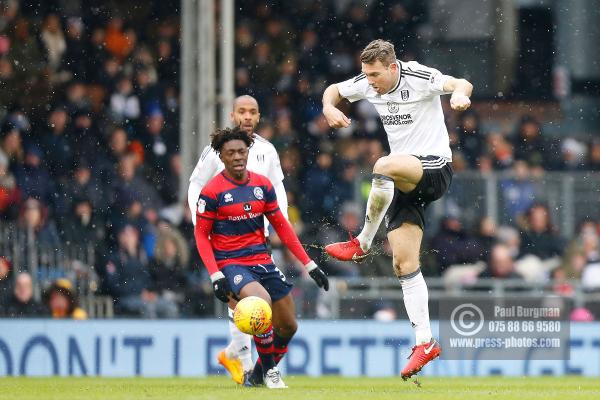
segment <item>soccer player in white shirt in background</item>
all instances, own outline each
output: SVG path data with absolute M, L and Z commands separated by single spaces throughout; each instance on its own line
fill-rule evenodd
M 254 143 L 249 152 L 247 169 L 265 176 L 272 182 L 280 208 L 286 219 L 288 219 L 288 205 L 286 192 L 283 183 L 284 176 L 280 164 L 280 159 L 274 146 L 269 142 L 255 133 L 260 117 L 259 107 L 256 99 L 248 95 L 236 97 L 230 117 L 232 122 L 254 138 Z M 250 372 L 254 365 L 251 358 L 251 346 L 252 336 L 242 333 L 235 325 L 232 320 L 235 303 L 229 303 L 229 328 L 231 336 L 231 341 L 227 347 L 219 352 L 218 361 L 229 371 L 233 380 L 240 384 L 244 383 L 244 374 Z M 196 210 L 200 192 L 209 180 L 224 170 L 224 166 L 217 153 L 208 144 L 203 151 L 190 178 L 190 183 L 188 191 L 188 204 L 190 208 L 194 225 L 196 224 Z M 265 219 L 265 235 L 268 236 L 268 223 Z
M 374 166 L 371 191 L 368 198 L 364 227 L 358 236 L 350 241 L 330 244 L 325 249 L 329 255 L 338 259 L 358 261 L 366 257 L 378 228 L 385 217 L 388 239 L 393 251 L 393 269 L 401 283 L 406 311 L 415 331 L 416 341 L 409 361 L 400 374 L 405 380 L 418 373 L 425 364 L 439 356 L 441 349 L 431 332 L 428 305 L 428 290 L 420 270 L 419 257 L 425 223 L 424 212 L 428 204 L 440 198 L 446 191 L 452 179 L 452 156 L 439 95 L 451 93 L 450 105 L 453 110 L 462 111 L 469 107 L 473 85 L 464 79 L 457 79 L 413 61 L 405 63 L 397 60 L 393 43 L 378 39 L 368 44 L 361 54 L 362 73 L 354 78 L 328 86 L 323 95 L 323 113 L 332 128 L 348 127 L 352 121 L 335 106 L 344 98 L 352 102 L 365 99 L 374 105 L 381 119 L 388 137 L 391 154 L 380 158 Z

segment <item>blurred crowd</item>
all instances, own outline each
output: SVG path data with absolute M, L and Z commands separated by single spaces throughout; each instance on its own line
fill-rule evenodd
M 196 253 L 190 211 L 178 199 L 178 187 L 188 183 L 181 173 L 179 150 L 179 68 L 180 48 L 178 0 L 128 3 L 52 0 L 41 2 L 4 0 L 0 12 L 0 82 L 4 91 L 0 101 L 0 219 L 16 242 L 23 244 L 19 263 L 28 259 L 27 243 L 66 254 L 92 252 L 93 275 L 98 278 L 94 293 L 113 297 L 117 315 L 139 315 L 147 317 L 175 317 L 211 314 L 214 304 L 208 280 Z M 387 153 L 386 136 L 374 109 L 365 102 L 342 106 L 355 121 L 349 129 L 332 131 L 321 113 L 321 95 L 327 84 L 354 76 L 359 70 L 358 54 L 365 43 L 380 36 L 394 40 L 399 56 L 405 61 L 423 56 L 417 34 L 428 15 L 421 1 L 407 1 L 367 8 L 359 3 L 303 0 L 295 3 L 243 1 L 236 11 L 236 93 L 256 96 L 263 116 L 258 133 L 272 142 L 280 155 L 290 207 L 289 218 L 305 243 L 315 243 L 309 250 L 332 276 L 390 276 L 389 246 L 382 235 L 381 245 L 368 266 L 322 259 L 318 247 L 357 232 L 363 223 L 363 201 L 369 189 L 368 175 L 377 159 Z M 485 218 L 476 229 L 464 229 L 460 217 L 446 217 L 436 235 L 425 245 L 424 271 L 437 276 L 458 266 L 472 266 L 451 279 L 473 281 L 477 276 L 567 280 L 576 277 L 600 284 L 597 221 L 582 221 L 577 238 L 564 238 L 552 223 L 547 206 L 514 201 L 514 225 L 497 227 Z M 542 122 L 529 115 L 515 116 L 513 131 L 492 130 L 475 110 L 458 115 L 446 112 L 456 171 L 477 170 L 483 173 L 502 170 L 522 176 L 538 176 L 546 171 L 600 170 L 600 140 L 570 137 L 559 140 L 545 135 Z M 32 300 L 32 277 L 25 266 L 16 271 L 9 246 L 0 246 L 0 283 L 2 315 L 29 315 L 80 316 L 76 293 L 83 290 L 72 276 L 50 276 L 39 304 Z M 295 278 L 305 274 L 273 236 L 274 256 L 285 271 Z M 525 199 L 529 193 L 506 186 L 506 192 Z M 557 290 L 568 291 L 568 285 L 557 284 Z
M 4 226 L 4 271 L 2 275 L 2 315 L 62 314 L 53 312 L 51 296 L 44 294 L 38 305 L 32 296 L 31 284 L 46 279 L 46 292 L 58 284 L 67 285 L 73 295 L 91 288 L 74 286 L 81 274 L 97 277 L 95 293 L 113 297 L 117 315 L 140 315 L 152 318 L 202 314 L 212 309 L 209 286 L 196 254 L 190 212 L 177 204 L 181 172 L 179 149 L 179 1 L 150 2 L 146 4 L 120 4 L 108 1 L 98 5 L 84 0 L 31 2 L 2 1 L 0 20 L 0 79 L 4 90 L 0 103 L 0 217 Z M 92 250 L 92 272 L 68 270 L 65 277 L 57 277 L 50 273 L 42 276 L 44 260 L 38 254 L 63 253 L 64 257 L 49 258 L 60 261 L 87 254 Z M 37 273 L 28 273 L 32 244 L 36 251 Z M 180 212 L 173 218 L 173 204 Z

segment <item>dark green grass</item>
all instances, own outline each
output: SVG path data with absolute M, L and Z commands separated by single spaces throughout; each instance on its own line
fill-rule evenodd
M 126 379 L 106 378 L 0 378 L 0 399 L 55 399 L 59 400 L 80 399 L 88 400 L 103 399 L 175 399 L 179 400 L 194 399 L 262 400 L 269 399 L 315 400 L 323 399 L 364 400 L 409 398 L 422 400 L 435 399 L 445 400 L 458 399 L 505 399 L 509 400 L 550 399 L 570 400 L 575 399 L 600 399 L 600 378 L 563 377 L 519 378 L 440 378 L 420 377 L 421 388 L 412 382 L 404 382 L 398 378 L 342 378 L 338 377 L 316 378 L 287 376 L 285 380 L 290 389 L 273 392 L 265 388 L 240 388 L 226 377 L 153 379 L 149 378 Z

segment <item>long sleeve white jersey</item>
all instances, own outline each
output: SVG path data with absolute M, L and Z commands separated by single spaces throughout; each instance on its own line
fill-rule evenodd
M 275 148 L 270 142 L 258 135 L 254 134 L 254 144 L 250 147 L 247 166 L 247 170 L 266 176 L 274 186 L 279 206 L 286 219 L 288 219 L 288 205 L 286 192 L 283 183 L 284 176 L 281 166 L 279 157 Z M 208 144 L 204 149 L 195 167 L 189 180 L 190 183 L 188 191 L 188 204 L 191 211 L 193 223 L 196 224 L 196 214 L 197 204 L 201 190 L 208 182 L 212 178 L 224 170 L 224 165 L 215 150 Z M 267 233 L 268 223 L 265 217 L 265 233 Z
M 443 90 L 444 84 L 450 76 L 442 74 L 437 70 L 420 64 L 415 61 L 405 62 L 397 61 L 401 73 L 398 82 L 388 93 L 379 95 L 369 84 L 364 73 L 336 85 L 341 96 L 353 102 L 364 98 L 374 105 L 381 119 L 385 129 L 392 154 L 408 154 L 418 156 L 426 156 L 430 155 L 442 157 L 448 161 L 452 159 L 447 128 L 446 128 L 440 99 L 440 95 L 448 93 Z

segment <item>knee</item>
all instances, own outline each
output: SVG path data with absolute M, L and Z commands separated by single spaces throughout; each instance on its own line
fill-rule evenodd
M 391 173 L 391 169 L 392 165 L 391 160 L 389 156 L 386 156 L 379 158 L 376 162 L 373 169 L 373 173 L 378 174 L 389 176 Z
M 294 320 L 290 320 L 292 321 L 287 321 L 279 326 L 273 328 L 278 336 L 288 338 L 292 337 L 296 332 L 298 327 L 297 322 Z

